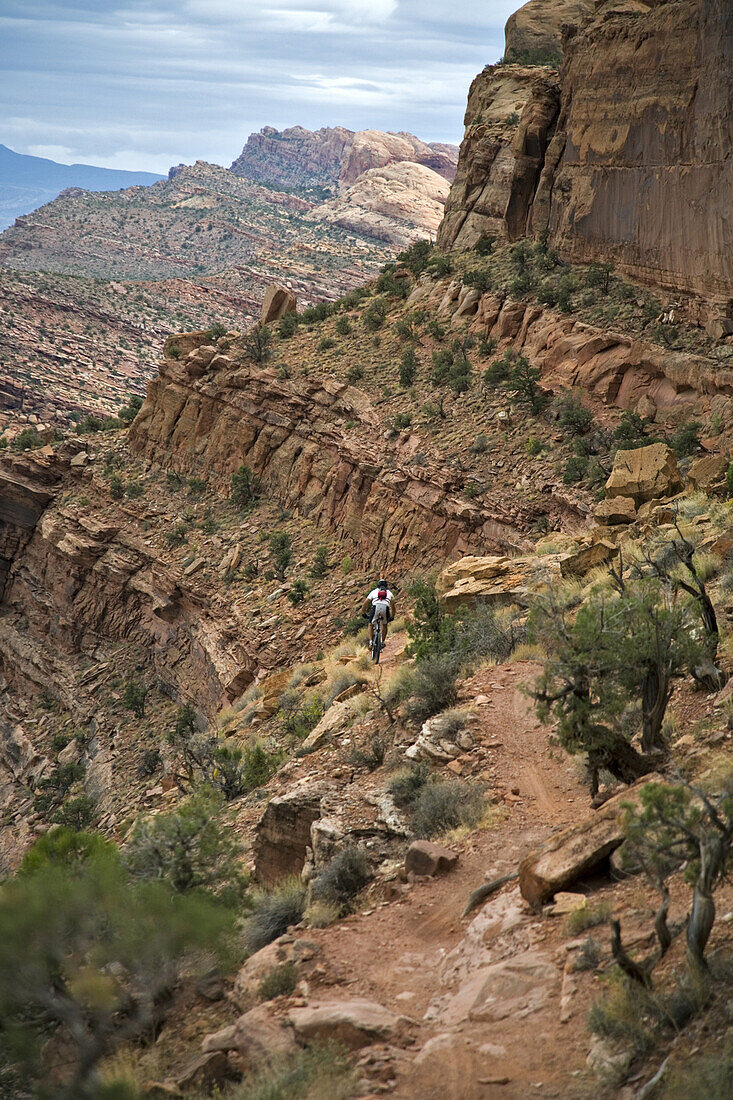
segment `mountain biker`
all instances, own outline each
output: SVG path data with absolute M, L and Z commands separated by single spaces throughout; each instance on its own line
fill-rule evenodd
M 387 579 L 380 579 L 376 587 L 367 596 L 362 607 L 362 612 L 369 618 L 369 647 L 373 643 L 375 617 L 378 617 L 381 623 L 382 640 L 383 646 L 386 641 L 389 623 L 395 619 L 396 605 L 393 592 L 389 589 Z

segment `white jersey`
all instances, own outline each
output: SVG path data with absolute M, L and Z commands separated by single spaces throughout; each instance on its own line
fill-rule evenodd
M 373 603 L 378 600 L 379 594 L 380 589 L 375 588 L 368 594 L 367 599 Z M 386 590 L 386 597 L 387 601 L 390 605 L 394 599 L 394 595 L 390 590 Z

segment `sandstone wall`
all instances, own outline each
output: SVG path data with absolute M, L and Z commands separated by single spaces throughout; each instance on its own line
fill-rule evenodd
M 549 229 L 552 242 L 564 258 L 580 262 L 611 261 L 627 275 L 674 292 L 697 295 L 714 304 L 708 316 L 733 311 L 733 9 L 730 0 L 602 0 L 586 20 L 579 4 L 580 27 L 565 28 L 563 44 L 565 59 L 559 85 L 548 68 L 488 67 L 471 85 L 457 173 L 437 239 L 442 248 L 471 248 L 483 232 L 514 239 Z M 508 23 L 508 41 L 520 42 L 517 27 L 542 14 L 540 0 L 533 0 Z M 559 30 L 562 0 L 541 0 L 558 15 L 553 24 Z M 520 116 L 513 134 L 509 126 Z
M 654 4 L 601 5 L 596 19 L 568 43 L 558 132 L 565 134 L 564 150 L 553 182 L 550 224 L 553 241 L 565 257 L 581 261 L 611 259 L 618 268 L 641 280 L 726 301 L 733 296 L 733 8 L 728 0 L 659 0 Z

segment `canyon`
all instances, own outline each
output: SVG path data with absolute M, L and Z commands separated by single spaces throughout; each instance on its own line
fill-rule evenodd
M 100 1060 L 107 1081 L 124 1065 L 137 1095 L 245 1095 L 305 1072 L 303 1095 L 492 1100 L 728 1096 L 732 885 L 716 881 L 704 998 L 690 994 L 690 864 L 665 868 L 662 885 L 627 858 L 639 805 L 694 793 L 693 835 L 710 800 L 729 816 L 733 594 L 733 273 L 729 264 L 731 16 L 720 0 L 531 0 L 506 25 L 506 58 L 473 80 L 460 153 L 396 133 L 264 128 L 228 170 L 198 163 L 141 194 L 63 196 L 0 238 L 0 252 L 18 266 L 3 274 L 12 362 L 0 389 L 10 409 L 43 380 L 21 351 L 32 346 L 52 378 L 42 416 L 116 406 L 117 396 L 146 392 L 130 426 L 16 441 L 0 450 L 0 871 L 10 881 L 29 851 L 77 818 L 130 860 L 146 830 L 178 830 L 207 781 L 222 796 L 205 817 L 233 846 L 247 901 L 237 903 L 239 960 L 180 979 L 161 1006 L 153 1043 L 140 1033 Z M 648 751 L 645 699 L 622 693 L 649 656 L 642 638 L 624 669 L 601 668 L 603 633 L 579 635 L 636 599 L 651 601 L 656 653 L 673 614 L 695 655 L 669 672 L 662 742 Z M 379 576 L 396 592 L 397 614 L 377 664 L 358 610 Z M 608 745 L 569 739 L 568 696 L 595 722 L 592 734 L 618 733 L 637 772 L 624 774 Z M 33 326 L 73 324 L 61 350 L 92 391 L 85 400 Z M 44 1045 L 49 1081 L 64 1084 L 75 1056 Z M 570 638 L 580 638 L 565 688 L 552 693 Z M 343 1044 L 340 1070 L 313 1040 Z M 145 351 L 113 344 L 115 326 Z M 705 598 L 717 623 L 706 635 Z

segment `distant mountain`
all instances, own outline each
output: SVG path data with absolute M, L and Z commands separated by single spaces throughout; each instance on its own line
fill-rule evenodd
M 72 187 L 93 191 L 111 191 L 137 185 L 147 186 L 165 177 L 153 173 L 116 170 L 81 164 L 66 165 L 44 158 L 20 154 L 0 144 L 0 230 L 12 224 L 17 217 L 30 212 L 57 197 L 62 190 Z
M 313 132 L 298 125 L 281 131 L 267 125 L 259 133 L 251 134 L 240 156 L 232 163 L 230 170 L 236 174 L 272 186 L 307 191 L 320 188 L 323 197 L 334 193 L 339 184 L 349 187 L 362 174 L 372 169 L 400 162 L 416 163 L 426 166 L 449 181 L 455 176 L 459 147 L 443 143 L 425 143 L 410 133 L 404 132 L 395 133 L 376 130 L 351 131 L 342 127 L 326 127 Z

